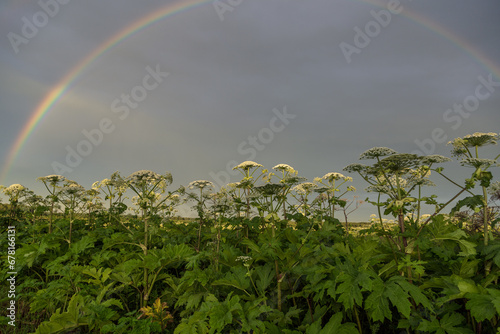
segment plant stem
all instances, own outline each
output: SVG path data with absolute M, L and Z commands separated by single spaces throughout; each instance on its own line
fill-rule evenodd
M 357 323 L 359 333 L 362 334 L 362 328 L 361 324 L 357 310 L 357 308 L 358 307 L 354 306 L 354 310 Z
M 483 215 L 484 235 L 484 245 L 487 246 L 488 244 L 489 233 L 488 226 L 488 213 L 487 194 L 486 187 L 482 186 L 483 194 Z

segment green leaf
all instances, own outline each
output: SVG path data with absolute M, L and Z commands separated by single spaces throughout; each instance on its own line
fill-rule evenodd
M 247 289 L 249 289 L 251 284 L 250 279 L 246 277 L 247 270 L 243 267 L 233 267 L 230 272 L 226 273 L 225 278 L 217 280 L 211 283 L 215 286 L 220 285 L 230 286 L 238 289 L 244 292 L 248 295 L 250 295 Z
M 500 243 L 495 240 L 487 246 L 485 246 L 484 251 L 487 260 L 488 260 L 492 259 L 495 264 L 499 267 L 500 267 Z
M 36 334 L 53 334 L 65 332 L 69 330 L 74 329 L 78 327 L 87 325 L 86 321 L 80 317 L 80 312 L 84 304 L 84 300 L 82 296 L 75 294 L 71 299 L 69 303 L 67 312 L 61 313 L 59 308 L 51 317 L 49 321 L 45 321 L 40 324 L 35 333 Z
M 469 299 L 466 304 L 466 309 L 470 310 L 471 315 L 479 322 L 486 320 L 491 320 L 497 313 L 495 306 L 492 301 L 493 297 L 489 295 L 475 294 L 468 294 L 465 296 Z
M 393 305 L 397 308 L 399 313 L 401 313 L 404 317 L 409 318 L 410 316 L 411 303 L 410 302 L 408 293 L 404 290 L 398 285 L 390 281 L 386 286 L 385 294 L 389 299 Z
M 231 296 L 231 292 L 223 303 L 213 301 L 211 306 L 210 304 L 209 319 L 210 329 L 210 333 L 219 332 L 223 330 L 225 326 L 233 322 L 233 316 L 236 316 L 242 313 L 242 307 L 239 302 L 240 300 L 239 296 Z
M 378 321 L 383 322 L 386 318 L 392 321 L 392 313 L 389 307 L 389 302 L 385 293 L 385 283 L 381 280 L 377 280 L 373 285 L 373 290 L 371 294 L 366 298 L 365 303 L 365 308 L 373 321 Z
M 425 320 L 424 318 L 417 328 L 417 330 L 424 331 L 425 333 L 448 334 L 473 334 L 473 331 L 464 327 L 462 322 L 466 319 L 462 315 L 458 313 L 453 312 L 451 313 L 446 313 L 440 321 L 433 316 L 432 317 L 432 321 Z
M 429 300 L 422 292 L 420 288 L 414 285 L 409 282 L 404 278 L 400 276 L 395 276 L 393 280 L 405 290 L 409 293 L 417 305 L 419 304 L 426 308 L 427 310 L 431 311 L 433 310 L 433 306 L 431 302 Z
M 343 316 L 341 312 L 340 312 L 333 315 L 325 326 L 321 328 L 322 319 L 317 320 L 306 329 L 306 334 L 351 334 L 357 332 L 357 328 L 355 324 L 349 323 L 341 324 Z
M 266 293 L 267 289 L 274 280 L 275 278 L 275 274 L 273 270 L 273 266 L 271 264 L 267 263 L 266 265 L 262 266 L 256 268 L 255 271 L 258 277 L 255 282 L 258 293 L 263 297 Z

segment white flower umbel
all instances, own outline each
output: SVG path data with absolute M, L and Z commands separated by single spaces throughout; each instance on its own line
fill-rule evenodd
M 391 155 L 396 154 L 398 153 L 394 150 L 386 147 L 374 147 L 364 152 L 360 155 L 360 159 L 374 159 L 378 157 L 390 156 Z
M 214 188 L 214 184 L 210 181 L 204 180 L 195 180 L 197 181 L 193 181 L 188 184 L 188 188 L 191 189 L 199 188 L 202 189 L 207 187 L 212 188 Z
M 234 167 L 233 166 L 233 170 L 237 169 L 246 170 L 244 171 L 254 168 L 263 167 L 262 165 L 252 161 L 245 161 Z
M 293 173 L 295 172 L 294 168 L 286 164 L 279 164 L 273 167 L 274 171 L 275 170 L 283 171 L 291 173 Z
M 299 184 L 291 189 L 301 195 L 303 195 L 310 194 L 314 189 L 318 187 L 316 184 L 310 182 L 306 182 Z

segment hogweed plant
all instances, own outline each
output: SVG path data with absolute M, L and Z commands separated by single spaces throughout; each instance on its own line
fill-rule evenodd
M 245 161 L 232 168 L 233 170 L 237 170 L 241 172 L 244 178 L 239 182 L 238 187 L 244 190 L 244 194 L 246 203 L 246 218 L 250 218 L 250 194 L 252 189 L 259 179 L 266 174 L 268 170 L 262 169 L 260 174 L 255 177 L 253 176 L 259 169 L 263 167 L 262 165 L 252 161 Z
M 292 188 L 292 195 L 299 203 L 296 208 L 298 212 L 302 213 L 306 217 L 310 215 L 310 208 L 309 197 L 318 186 L 317 184 L 310 182 L 304 182 L 297 185 Z
M 199 219 L 198 238 L 198 242 L 197 251 L 200 252 L 201 243 L 201 239 L 202 227 L 205 222 L 206 218 L 206 200 L 207 200 L 211 190 L 214 188 L 214 184 L 212 182 L 205 180 L 197 180 L 189 183 L 188 188 L 197 191 L 195 192 L 187 192 L 188 198 L 190 200 L 194 200 L 196 203 L 194 207 L 198 213 Z
M 495 145 L 500 138 L 499 134 L 491 132 L 487 133 L 476 132 L 472 134 L 467 135 L 462 138 L 458 137 L 448 143 L 452 145 L 452 155 L 459 159 L 462 166 L 470 167 L 474 169 L 471 178 L 467 179 L 465 189 L 470 189 L 474 188 L 478 180 L 482 189 L 482 195 L 474 195 L 459 202 L 454 209 L 456 211 L 462 206 L 466 205 L 473 209 L 479 207 L 483 212 L 484 245 L 488 245 L 489 239 L 493 237 L 488 230 L 489 226 L 488 209 L 488 196 L 487 189 L 490 185 L 493 175 L 488 169 L 491 167 L 495 167 L 499 166 L 498 161 L 500 154 L 491 159 L 480 158 L 479 152 L 479 148 L 489 145 Z
M 283 217 L 286 218 L 287 212 L 287 198 L 291 191 L 292 187 L 306 180 L 304 177 L 299 177 L 298 172 L 292 167 L 286 164 L 278 164 L 272 168 L 280 175 L 272 174 L 279 178 L 279 183 L 284 185 L 280 194 L 280 198 L 279 198 L 282 203 L 283 213 Z
M 164 194 L 167 188 L 173 181 L 171 173 L 167 172 L 162 175 L 149 170 L 141 170 L 133 173 L 124 179 L 125 184 L 138 196 L 137 202 L 141 212 L 144 226 L 144 239 L 143 243 L 138 245 L 143 249 L 144 257 L 148 255 L 149 225 L 148 217 L 154 212 L 156 207 L 160 205 L 174 194 L 169 192 L 167 196 L 162 200 L 158 198 L 157 193 Z M 150 287 L 148 277 L 148 269 L 144 267 L 144 290 L 142 291 L 141 306 L 146 306 L 149 298 Z
M 27 195 L 27 189 L 23 186 L 20 184 L 13 184 L 8 187 L 6 187 L 0 188 L 4 193 L 4 194 L 8 196 L 10 205 L 10 215 L 11 219 L 15 218 L 15 216 L 17 211 L 19 200 L 26 195 Z
M 128 188 L 127 184 L 118 172 L 114 172 L 109 179 L 107 178 L 100 181 L 95 181 L 91 188 L 102 192 L 105 196 L 105 200 L 109 201 L 108 204 L 109 208 L 108 215 L 108 222 L 111 223 L 113 217 L 118 217 L 118 214 L 123 212 L 127 208 L 123 201 L 125 199 L 124 194 Z
M 52 227 L 55 205 L 59 201 L 58 196 L 61 189 L 61 185 L 66 181 L 66 177 L 59 175 L 49 175 L 44 177 L 40 177 L 36 180 L 43 182 L 44 185 L 49 193 L 48 197 L 50 200 L 50 207 L 49 230 L 49 234 L 52 233 Z
M 353 181 L 352 177 L 347 177 L 340 173 L 335 172 L 331 172 L 326 174 L 322 178 L 316 177 L 314 180 L 319 187 L 313 190 L 318 193 L 323 194 L 322 199 L 324 199 L 327 206 L 327 211 L 329 215 L 333 218 L 335 218 L 335 207 L 337 204 L 341 207 L 345 207 L 346 202 L 339 199 L 343 196 L 350 191 L 355 191 L 355 188 L 351 186 L 347 186 L 347 188 L 340 194 L 335 194 L 341 192 L 340 187 L 344 185 L 345 183 Z
M 22 203 L 26 208 L 26 212 L 33 225 L 37 222 L 37 218 L 43 214 L 43 212 L 47 210 L 47 204 L 45 200 L 42 196 L 36 194 L 32 191 L 28 189 L 25 190 L 26 194 Z
M 69 245 L 71 246 L 72 236 L 72 232 L 73 224 L 75 219 L 75 215 L 80 210 L 78 209 L 83 208 L 84 201 L 83 196 L 85 191 L 84 187 L 83 187 L 76 182 L 71 180 L 66 180 L 63 186 L 60 191 L 61 202 L 65 205 L 67 212 L 69 216 L 69 236 L 67 240 Z
M 93 221 L 92 217 L 93 213 L 98 212 L 98 211 L 103 209 L 103 207 L 101 199 L 99 196 L 99 192 L 97 189 L 93 188 L 88 190 L 87 190 L 83 193 L 82 198 L 84 204 L 84 208 L 87 213 L 88 217 L 88 224 L 93 227 Z
M 434 164 L 446 162 L 448 158 L 438 155 L 424 156 L 424 157 L 413 154 L 401 153 L 386 147 L 376 147 L 363 152 L 360 156 L 360 160 L 375 160 L 372 166 L 369 166 L 357 163 L 349 165 L 343 169 L 349 172 L 357 172 L 369 185 L 366 191 L 378 193 L 377 203 L 371 202 L 377 206 L 380 224 L 383 230 L 381 207 L 385 207 L 384 214 L 392 214 L 398 221 L 403 249 L 408 245 L 406 236 L 404 236 L 405 230 L 405 224 L 404 217 L 410 210 L 412 203 L 416 203 L 418 212 L 420 213 L 421 199 L 421 187 L 425 185 L 433 185 L 425 180 L 429 171 Z M 418 188 L 418 195 L 416 199 L 411 193 Z M 381 204 L 381 195 L 387 196 L 387 200 Z

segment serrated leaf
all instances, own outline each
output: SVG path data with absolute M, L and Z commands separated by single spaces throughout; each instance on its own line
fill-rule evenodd
M 388 282 L 390 283 L 386 284 L 385 294 L 389 299 L 393 305 L 397 308 L 399 313 L 400 313 L 408 319 L 410 315 L 411 305 L 408 293 L 404 290 L 398 285 L 393 282 Z
M 492 302 L 492 297 L 488 295 L 474 294 L 469 294 L 465 296 L 469 299 L 466 304 L 466 309 L 470 310 L 471 315 L 479 322 L 483 321 L 487 319 L 490 320 L 497 314 L 495 306 Z
M 422 292 L 420 288 L 414 285 L 409 282 L 404 278 L 399 276 L 395 277 L 394 276 L 394 281 L 410 294 L 413 299 L 416 303 L 421 305 L 431 311 L 433 310 L 433 306 L 431 302 L 429 300 Z
M 373 285 L 373 290 L 371 294 L 366 298 L 365 303 L 365 307 L 369 315 L 373 321 L 379 321 L 383 322 L 386 318 L 392 321 L 392 313 L 389 307 L 389 302 L 385 293 L 385 285 L 383 281 L 377 280 Z
M 453 312 L 454 313 L 447 313 L 439 320 L 433 316 L 431 321 L 423 319 L 417 328 L 417 330 L 424 331 L 425 333 L 448 334 L 473 334 L 473 331 L 464 327 L 462 324 L 465 318 L 461 314 Z
M 273 266 L 270 264 L 266 264 L 266 265 L 258 267 L 255 270 L 256 273 L 258 278 L 257 278 L 255 283 L 258 291 L 260 295 L 264 296 L 266 294 L 266 290 L 269 286 L 274 280 L 275 279 L 275 275 L 273 270 Z

